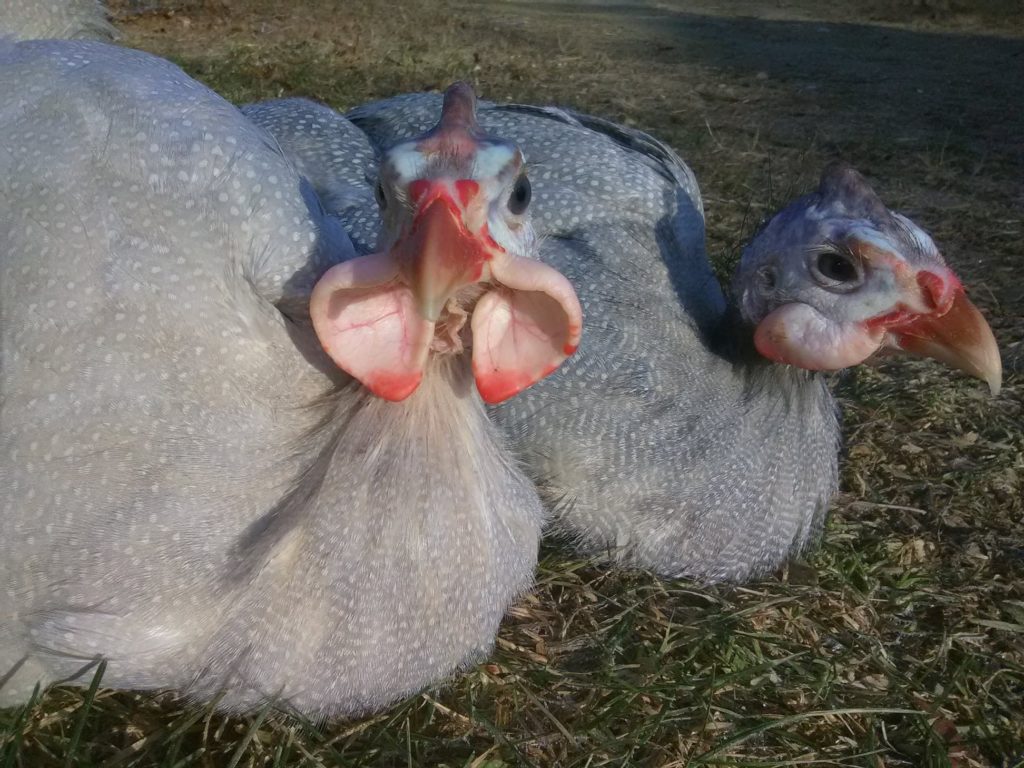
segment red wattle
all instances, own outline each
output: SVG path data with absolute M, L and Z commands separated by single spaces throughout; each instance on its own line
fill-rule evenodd
M 474 371 L 477 388 L 483 400 L 489 404 L 498 404 L 510 398 L 551 374 L 558 368 L 559 363 L 546 365 L 539 375 L 520 370 L 514 371 L 507 370 L 503 371 L 481 372 Z
M 414 392 L 422 380 L 422 370 L 414 372 L 404 373 L 394 373 L 386 371 L 376 371 L 364 378 L 363 383 L 374 395 L 393 402 L 404 400 Z

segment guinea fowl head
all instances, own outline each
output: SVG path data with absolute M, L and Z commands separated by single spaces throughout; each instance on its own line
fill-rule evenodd
M 317 283 L 311 296 L 310 313 L 319 341 L 334 361 L 379 396 L 396 402 L 409 396 L 421 382 L 429 355 L 461 354 L 471 345 L 473 372 L 480 395 L 490 404 L 503 401 L 554 371 L 579 343 L 583 313 L 568 279 L 535 259 L 536 239 L 527 214 L 531 196 L 522 153 L 513 144 L 484 134 L 476 121 L 476 99 L 470 86 L 458 82 L 445 92 L 440 122 L 427 133 L 394 146 L 383 156 L 376 189 L 382 224 L 376 253 L 332 266 Z
M 800 199 L 774 216 L 746 248 L 733 286 L 743 319 L 755 327 L 754 342 L 760 354 L 772 360 L 811 370 L 835 370 L 860 363 L 882 349 L 893 349 L 931 357 L 987 382 L 994 395 L 1001 387 L 1001 359 L 991 328 L 968 298 L 957 276 L 948 268 L 931 238 L 910 220 L 887 209 L 863 177 L 850 166 L 835 164 L 826 168 L 816 192 Z

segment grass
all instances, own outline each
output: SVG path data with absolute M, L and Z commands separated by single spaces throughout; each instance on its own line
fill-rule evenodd
M 808 188 L 826 159 L 840 154 L 868 173 L 886 200 L 929 227 L 991 321 L 1006 357 L 1006 385 L 998 398 L 932 363 L 895 360 L 849 372 L 835 383 L 846 413 L 847 453 L 839 496 L 822 547 L 761 584 L 707 587 L 579 562 L 559 549 L 544 550 L 536 591 L 510 611 L 491 660 L 448 684 L 364 720 L 312 724 L 270 710 L 230 719 L 166 695 L 113 692 L 100 687 L 51 689 L 23 709 L 0 713 L 0 767 L 73 766 L 460 766 L 913 766 L 961 768 L 1024 765 L 1024 328 L 1021 260 L 1024 151 L 1024 85 L 1015 74 L 1024 56 L 1019 12 L 1006 3 L 860 3 L 824 11 L 808 0 L 763 9 L 748 0 L 637 2 L 633 8 L 521 0 L 475 5 L 450 0 L 401 2 L 164 2 L 155 14 L 118 6 L 125 43 L 168 56 L 235 102 L 301 93 L 343 109 L 366 100 L 470 78 L 489 99 L 566 104 L 637 125 L 672 143 L 696 170 L 704 192 L 711 250 L 724 277 L 759 219 L 785 199 Z

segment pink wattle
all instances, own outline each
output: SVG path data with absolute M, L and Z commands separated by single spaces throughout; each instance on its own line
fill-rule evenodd
M 885 329 L 860 322 L 838 323 L 829 319 L 807 304 L 793 303 L 779 307 L 762 320 L 757 327 L 754 338 L 755 346 L 760 354 L 771 360 L 792 365 L 809 370 L 837 370 L 861 363 L 877 351 L 885 339 Z

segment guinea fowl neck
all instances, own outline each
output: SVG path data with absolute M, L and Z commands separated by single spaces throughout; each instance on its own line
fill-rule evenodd
M 771 367 L 777 365 L 772 361 L 766 359 L 757 351 L 754 341 L 755 327 L 743 315 L 735 298 L 730 295 L 728 302 L 719 322 L 710 335 L 709 344 L 715 353 L 736 365 L 756 369 L 764 366 Z
M 251 662 L 262 692 L 283 684 L 293 705 L 302 710 L 330 715 L 361 713 L 410 695 L 487 652 L 508 603 L 530 586 L 544 513 L 534 487 L 508 456 L 477 395 L 467 356 L 447 356 L 446 360 L 430 359 L 418 389 L 402 402 L 388 402 L 353 384 L 333 394 L 321 415 L 321 423 L 301 444 L 312 460 L 290 498 L 251 528 L 232 560 L 240 565 L 233 582 L 243 584 L 250 599 L 237 609 L 234 624 L 248 633 L 258 617 L 262 638 L 288 638 L 289 664 L 277 669 L 300 670 L 268 681 L 257 656 Z M 319 681 L 301 691 L 294 688 L 296 678 Z M 262 595 L 278 597 L 269 607 Z M 273 659 L 275 644 L 266 644 Z
M 780 389 L 791 390 L 807 387 L 824 390 L 825 383 L 821 373 L 775 362 L 764 357 L 757 349 L 754 342 L 755 326 L 743 316 L 735 298 L 731 294 L 718 326 L 710 333 L 709 346 L 715 354 L 731 363 L 736 371 L 746 379 L 761 386 L 772 386 Z
M 514 505 L 509 505 L 508 484 L 517 485 L 518 478 L 500 433 L 492 424 L 476 390 L 468 354 L 433 356 L 428 360 L 420 386 L 405 401 L 391 402 L 379 398 L 360 388 L 354 408 L 339 401 L 338 418 L 329 418 L 325 426 L 335 446 L 335 464 L 344 464 L 364 479 L 353 492 L 366 495 L 367 504 L 379 503 L 381 509 L 418 508 L 429 514 L 445 514 L 444 507 L 454 503 L 479 510 L 483 514 L 519 514 Z M 347 457 L 342 463 L 337 460 L 339 453 Z M 328 476 L 327 485 L 339 479 Z M 331 492 L 327 498 L 343 497 Z
M 430 453 L 420 457 L 446 465 L 445 469 L 453 469 L 452 464 L 462 463 L 459 457 L 473 445 L 493 443 L 483 405 L 476 393 L 468 356 L 458 355 L 431 356 L 427 363 L 420 385 L 409 397 L 399 402 L 390 402 L 379 398 L 364 390 L 360 392 L 360 402 L 356 415 L 346 424 L 346 433 L 361 423 L 373 424 L 375 428 L 347 435 L 347 439 L 366 444 L 377 454 L 392 450 L 409 458 L 409 453 L 417 451 L 417 444 L 431 443 Z

